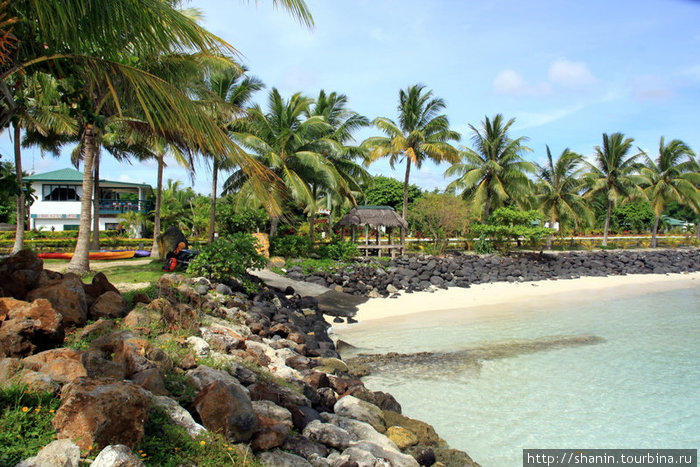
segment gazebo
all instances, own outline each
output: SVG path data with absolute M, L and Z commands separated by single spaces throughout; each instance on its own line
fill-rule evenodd
M 356 230 L 357 226 L 365 226 L 365 245 L 358 245 L 359 250 L 364 250 L 365 256 L 369 255 L 370 250 L 377 250 L 378 256 L 382 256 L 382 250 L 388 250 L 393 258 L 397 254 L 403 254 L 405 245 L 402 240 L 399 244 L 393 244 L 391 230 L 397 227 L 403 230 L 408 228 L 408 224 L 405 219 L 398 214 L 392 207 L 386 206 L 357 206 L 352 209 L 341 219 L 336 223 L 335 227 L 351 227 L 351 238 L 354 243 L 356 240 Z M 379 228 L 383 226 L 387 228 L 388 238 L 388 243 L 382 245 Z M 376 238 L 374 244 L 369 244 L 370 228 L 376 229 Z M 403 239 L 404 235 L 399 236 Z

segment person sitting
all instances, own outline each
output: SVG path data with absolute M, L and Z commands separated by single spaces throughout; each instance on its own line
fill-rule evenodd
M 190 251 L 185 249 L 187 245 L 185 242 L 179 242 L 176 246 L 174 250 L 167 253 L 166 256 L 166 261 L 163 267 L 163 271 L 173 272 L 179 265 L 182 270 L 189 264 L 189 261 L 193 256 Z

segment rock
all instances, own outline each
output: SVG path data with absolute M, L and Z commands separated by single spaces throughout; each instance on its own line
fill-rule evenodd
M 81 361 L 87 372 L 87 376 L 91 378 L 112 378 L 118 380 L 126 379 L 127 371 L 125 363 L 121 362 L 115 362 L 106 358 L 107 354 L 89 349 L 83 353 Z
M 317 389 L 324 387 L 330 387 L 330 382 L 328 377 L 325 373 L 313 371 L 313 372 L 305 376 L 304 376 L 303 380 L 308 384 L 314 388 Z
M 455 449 L 443 448 L 436 448 L 435 453 L 437 460 L 447 466 L 457 465 L 467 467 L 480 467 L 467 453 Z
M 27 293 L 36 286 L 43 268 L 43 262 L 32 250 L 21 250 L 21 251 L 0 261 L 0 283 L 5 295 L 9 297 L 13 297 L 20 300 L 25 300 Z
M 384 448 L 389 450 L 398 451 L 398 447 L 390 439 L 373 428 L 370 424 L 335 414 L 326 413 L 322 413 L 321 417 L 324 422 L 331 423 L 344 429 L 350 433 L 354 440 L 362 440 L 371 442 Z
M 77 276 L 73 274 L 68 273 L 59 281 L 33 290 L 27 294 L 27 300 L 29 301 L 41 298 L 47 299 L 55 310 L 63 316 L 63 326 L 74 326 L 78 327 L 82 326 L 86 323 L 88 315 L 88 310 L 86 296 L 81 279 Z
M 308 460 L 313 457 L 319 457 L 324 458 L 328 456 L 329 451 L 323 444 L 315 442 L 304 436 L 295 436 L 287 438 L 282 447 L 285 451 L 289 451 L 294 454 L 302 457 Z
M 142 292 L 138 292 L 134 294 L 132 299 L 134 304 L 146 304 L 146 305 L 150 304 L 151 300 L 151 298 L 146 294 Z
M 400 290 L 392 284 L 388 284 L 386 287 L 386 291 L 391 294 L 396 293 Z
M 171 226 L 162 234 L 156 237 L 156 240 L 158 244 L 158 250 L 160 253 L 160 259 L 164 259 L 167 253 L 173 251 L 179 242 L 183 242 L 188 245 L 187 239 L 180 229 L 175 226 Z
M 193 438 L 206 431 L 206 429 L 201 425 L 195 422 L 190 413 L 179 405 L 176 401 L 166 396 L 155 396 L 152 400 L 154 406 L 162 408 L 171 420 L 175 424 L 185 429 L 189 435 Z
M 348 367 L 346 363 L 339 359 L 335 358 L 320 358 L 317 360 L 319 365 L 316 369 L 318 371 L 322 371 L 332 374 L 336 372 L 348 373 Z
M 233 293 L 232 289 L 228 286 L 220 283 L 216 285 L 215 290 L 217 292 L 224 295 L 232 295 Z
M 414 457 L 418 463 L 422 466 L 433 466 L 436 462 L 436 456 L 432 448 L 421 446 L 416 446 L 405 449 L 405 453 L 406 453 Z
M 57 313 L 47 300 L 39 299 L 30 303 L 10 298 L 0 298 L 0 313 L 6 318 L 0 322 L 0 357 L 23 357 L 35 352 L 52 348 L 62 343 L 65 336 L 61 314 Z
M 292 416 L 290 411 L 268 400 L 257 400 L 252 402 L 253 412 L 259 417 L 265 417 L 273 420 L 277 423 L 284 425 L 290 430 L 293 428 Z
M 112 331 L 115 325 L 115 321 L 110 319 L 98 319 L 98 320 L 84 327 L 76 334 L 79 339 L 85 339 L 89 337 L 94 337 L 106 334 Z
M 386 449 L 374 443 L 365 441 L 360 441 L 344 451 L 343 450 L 343 455 L 349 455 L 350 460 L 355 460 L 355 456 L 359 457 L 359 459 L 367 459 L 362 454 L 363 451 L 369 453 L 377 459 L 385 459 L 389 461 L 391 466 L 402 467 L 419 467 L 418 463 L 412 456 L 404 454 L 396 450 Z M 451 465 L 461 465 L 459 464 L 448 464 Z
M 98 297 L 96 301 L 92 305 L 89 310 L 90 317 L 94 319 L 103 318 L 121 318 L 126 314 L 127 308 L 127 303 L 118 292 L 108 291 Z
M 21 385 L 27 385 L 32 391 L 41 392 L 54 392 L 58 387 L 58 383 L 54 382 L 51 377 L 45 374 L 30 370 L 25 369 L 20 371 L 16 378 L 16 382 Z
M 270 381 L 265 383 L 256 383 L 248 387 L 250 394 L 252 400 L 270 400 L 288 409 L 295 406 L 311 406 L 311 402 L 304 396 L 293 390 Z
M 94 379 L 82 377 L 70 382 L 63 388 L 60 406 L 52 421 L 59 438 L 68 438 L 76 440 L 81 449 L 86 450 L 93 446 L 102 447 L 112 444 L 123 444 L 132 447 L 142 439 L 151 399 L 148 392 L 131 382 L 113 380 L 106 378 Z
M 121 341 L 121 345 L 117 345 L 113 358 L 113 362 L 125 365 L 127 377 L 146 370 L 157 367 L 145 356 L 152 351 L 151 345 L 145 338 L 124 336 L 125 338 Z
M 276 450 L 264 452 L 260 454 L 259 459 L 264 467 L 313 467 L 310 463 L 301 457 L 276 449 Z
M 379 391 L 374 392 L 375 399 L 375 403 L 380 409 L 385 410 L 391 410 L 400 414 L 403 412 L 401 406 L 391 394 L 386 393 Z
M 240 384 L 220 381 L 214 381 L 202 389 L 197 395 L 193 404 L 202 421 L 202 423 L 208 430 L 220 433 L 236 442 L 246 442 L 250 440 L 257 423 L 257 418 L 253 410 L 250 398 Z
M 386 424 L 390 426 L 400 426 L 410 431 L 416 435 L 418 439 L 418 444 L 433 447 L 445 445 L 445 443 L 437 434 L 432 426 L 424 422 L 406 417 L 396 412 L 385 410 L 383 413 Z
M 127 314 L 122 321 L 122 327 L 130 329 L 137 329 L 135 328 L 150 326 L 151 324 L 160 320 L 160 315 L 158 312 L 151 309 L 148 307 L 138 306 Z
M 283 268 L 284 268 L 286 264 L 286 260 L 282 257 L 278 256 L 272 256 L 274 257 L 270 257 L 268 264 L 270 267 Z
M 60 439 L 50 443 L 45 447 L 34 457 L 19 463 L 16 467 L 79 467 L 80 463 L 80 450 L 79 446 L 69 439 Z
M 113 292 L 119 295 L 119 290 L 112 284 L 109 281 L 104 273 L 98 272 L 93 278 L 91 284 L 84 284 L 83 286 L 86 296 L 88 307 L 91 307 L 98 299 L 102 295 L 107 292 Z
M 206 295 L 209 291 L 209 286 L 201 284 L 198 284 L 194 286 L 194 290 L 200 295 Z
M 82 352 L 67 348 L 49 350 L 27 357 L 22 360 L 23 368 L 45 374 L 55 381 L 61 383 L 67 383 L 77 378 L 87 376 L 87 372 L 81 361 L 82 357 Z
M 258 415 L 258 425 L 250 442 L 250 444 L 254 451 L 259 451 L 268 450 L 282 446 L 288 435 L 289 431 L 289 427 L 271 418 L 262 415 Z
M 16 358 L 0 358 L 0 387 L 2 387 L 10 384 L 12 379 L 16 376 L 21 367 L 20 359 Z
M 346 449 L 355 439 L 347 430 L 330 423 L 326 423 L 316 420 L 308 424 L 303 431 L 303 435 L 311 440 L 336 449 Z
M 204 358 L 209 356 L 210 352 L 210 345 L 203 339 L 199 337 L 195 336 L 191 336 L 186 339 L 187 343 L 193 351 L 196 357 L 200 358 Z
M 239 385 L 239 382 L 231 375 L 221 370 L 213 369 L 204 365 L 201 365 L 196 368 L 186 372 L 188 379 L 194 388 L 199 391 L 213 382 L 218 381 Z
M 92 462 L 91 467 L 142 467 L 145 465 L 138 456 L 134 454 L 128 446 L 122 445 L 110 445 L 103 449 Z
M 234 331 L 230 328 L 218 325 L 207 326 L 199 329 L 201 336 L 209 345 L 213 350 L 228 354 L 231 350 L 237 349 L 241 349 L 245 347 L 245 338 Z
M 396 426 L 390 426 L 386 432 L 386 436 L 391 440 L 397 445 L 399 449 L 403 450 L 418 443 L 418 439 L 416 435 L 412 432 L 404 428 Z
M 168 391 L 165 387 L 165 383 L 163 375 L 159 368 L 150 368 L 132 375 L 130 380 L 147 390 L 156 395 L 167 395 Z
M 369 423 L 374 428 L 381 433 L 386 432 L 386 426 L 382 410 L 373 404 L 367 402 L 352 396 L 345 396 L 338 400 L 334 406 L 334 413 L 338 415 Z

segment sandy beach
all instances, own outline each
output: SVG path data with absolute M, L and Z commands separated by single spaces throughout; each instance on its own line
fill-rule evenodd
M 402 293 L 396 298 L 371 299 L 365 303 L 359 305 L 355 324 L 334 324 L 333 329 L 341 334 L 345 331 L 355 331 L 366 326 L 396 326 L 409 321 L 414 322 L 422 318 L 452 320 L 458 312 L 460 319 L 478 318 L 488 314 L 498 314 L 498 305 L 508 305 L 507 309 L 512 310 L 512 305 L 518 303 L 531 307 L 539 303 L 563 305 L 597 300 L 601 301 L 629 296 L 688 288 L 700 287 L 700 272 L 657 275 L 651 274 L 599 277 L 583 277 L 578 279 L 507 283 L 503 282 L 473 285 L 469 288 L 453 288 L 431 292 Z

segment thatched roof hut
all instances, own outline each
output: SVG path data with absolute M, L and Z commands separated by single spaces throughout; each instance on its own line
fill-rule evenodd
M 357 226 L 365 226 L 365 244 L 358 247 L 364 251 L 365 255 L 368 255 L 370 250 L 376 250 L 380 257 L 383 249 L 391 252 L 392 257 L 396 254 L 402 254 L 404 249 L 404 237 L 403 232 L 408 229 L 408 224 L 405 219 L 398 214 L 392 207 L 386 206 L 357 206 L 352 209 L 341 219 L 336 223 L 335 227 L 351 227 L 352 231 L 352 240 L 355 241 L 355 230 Z M 398 227 L 402 232 L 400 244 L 393 244 L 392 240 L 391 229 Z M 388 239 L 388 244 L 382 244 L 379 231 L 382 226 L 387 227 Z M 376 239 L 374 245 L 370 245 L 369 241 L 370 233 L 370 228 L 376 229 Z
M 341 219 L 336 224 L 337 227 L 355 226 L 366 225 L 375 228 L 382 226 L 391 227 L 397 227 L 407 229 L 409 224 L 391 207 L 387 206 L 357 206 L 352 209 Z

